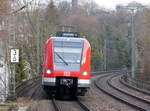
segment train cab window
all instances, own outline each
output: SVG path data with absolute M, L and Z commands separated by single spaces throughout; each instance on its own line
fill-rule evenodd
M 54 51 L 56 56 L 55 57 L 55 61 L 57 62 L 61 62 L 64 60 L 62 60 L 63 58 L 66 62 L 71 63 L 75 63 L 80 64 L 81 54 L 82 49 L 80 48 L 67 48 L 55 47 Z
M 82 47 L 79 47 L 79 45 L 72 47 L 74 46 L 70 47 L 67 46 L 68 44 L 65 44 L 65 46 L 55 46 L 54 44 L 54 60 L 55 70 L 62 70 L 66 71 L 64 70 L 73 71 L 79 71 L 80 69 L 81 60 L 82 52 Z M 69 44 L 70 46 L 70 44 L 68 41 Z

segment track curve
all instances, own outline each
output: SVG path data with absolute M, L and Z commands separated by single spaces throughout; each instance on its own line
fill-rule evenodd
M 120 80 L 122 76 L 115 76 L 117 77 L 113 77 L 109 82 L 110 85 L 112 85 L 112 87 L 116 88 L 116 90 L 120 91 L 130 96 L 138 98 L 138 99 L 147 103 L 150 104 L 150 95 L 145 94 L 139 91 L 132 88 L 128 87 L 121 82 Z
M 117 74 L 113 75 L 115 74 L 110 74 L 102 76 L 95 81 L 95 83 L 96 87 L 109 95 L 114 98 L 126 104 L 131 106 L 136 109 L 144 111 L 149 111 L 150 107 L 149 103 L 148 103 L 143 100 L 139 100 L 138 98 L 131 96 L 128 94 L 122 92 L 113 87 L 112 83 L 111 85 L 110 82 L 112 78 L 117 76 Z

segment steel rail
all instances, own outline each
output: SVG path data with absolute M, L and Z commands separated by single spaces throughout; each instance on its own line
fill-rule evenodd
M 117 76 L 112 76 L 111 78 L 107 80 L 108 85 L 114 89 L 124 94 L 134 98 L 138 100 L 139 101 L 141 101 L 146 104 L 150 104 L 150 101 L 145 100 L 137 96 L 122 90 L 119 88 L 113 85 L 111 82 L 114 77 L 115 77 Z
M 85 111 L 90 111 L 90 109 L 84 104 L 79 100 L 79 99 L 78 97 L 76 101 L 79 106 Z M 61 109 L 56 101 L 55 97 L 54 96 L 53 94 L 52 99 L 52 103 L 56 111 L 61 111 Z
M 61 110 L 56 101 L 54 95 L 52 95 L 52 103 L 56 111 L 61 111 Z
M 139 88 L 135 86 L 131 85 L 123 80 L 123 77 L 122 79 L 123 75 L 119 80 L 120 82 L 120 83 L 129 88 L 140 92 L 142 93 L 150 96 L 150 92 Z
M 30 97 L 33 98 L 35 96 L 36 92 L 38 92 L 40 89 L 41 88 L 40 85 L 36 86 L 35 84 L 36 87 L 34 91 L 31 95 Z
M 25 92 L 24 91 L 30 88 L 31 88 L 35 87 L 40 79 L 35 78 L 37 79 L 34 78 L 29 80 L 28 80 L 22 83 L 17 87 L 16 88 L 16 96 L 18 96 L 23 95 L 21 94 Z
M 80 107 L 85 111 L 90 111 L 90 109 L 84 104 L 78 99 L 80 98 L 77 98 L 77 102 Z
M 104 82 L 103 84 L 99 84 L 99 81 L 105 78 L 106 77 L 110 76 L 111 77 L 113 76 L 111 75 L 105 75 L 103 76 L 102 76 L 95 81 L 94 83 L 97 88 L 110 96 L 120 101 L 121 102 L 126 104 L 132 107 L 141 111 L 146 111 L 146 109 L 135 104 L 128 101 L 121 97 L 117 97 L 119 96 L 117 94 L 113 94 L 112 91 L 104 87 L 103 88 Z M 107 80 L 106 83 L 104 84 L 107 84 Z
M 34 77 L 30 79 L 24 81 L 17 85 L 15 89 L 20 88 L 18 87 L 22 87 L 22 85 L 26 83 L 31 81 L 35 81 L 39 79 L 41 77 L 39 76 L 35 77 Z
M 101 75 L 101 74 L 114 73 L 112 72 L 119 73 L 124 73 L 128 71 L 126 70 L 112 70 L 108 71 L 99 71 L 91 72 L 91 76 Z

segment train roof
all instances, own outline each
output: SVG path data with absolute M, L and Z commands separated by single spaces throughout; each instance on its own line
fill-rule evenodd
M 62 31 L 58 31 L 56 34 L 57 37 L 73 37 L 77 38 L 81 35 L 77 32 L 70 32 Z
M 77 42 L 81 42 L 87 39 L 83 38 L 79 38 L 69 37 L 70 38 L 66 37 L 51 37 L 51 39 L 53 39 L 55 41 L 64 41 Z
M 85 38 L 81 38 L 79 33 L 75 32 L 57 32 L 55 36 L 50 37 L 47 42 L 47 44 L 49 40 L 60 41 L 61 41 L 68 42 L 66 41 L 71 42 L 83 42 L 83 41 L 87 39 Z

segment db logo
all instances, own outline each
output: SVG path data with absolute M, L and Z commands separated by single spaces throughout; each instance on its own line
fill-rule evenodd
M 70 76 L 70 72 L 68 71 L 64 71 L 64 76 Z

